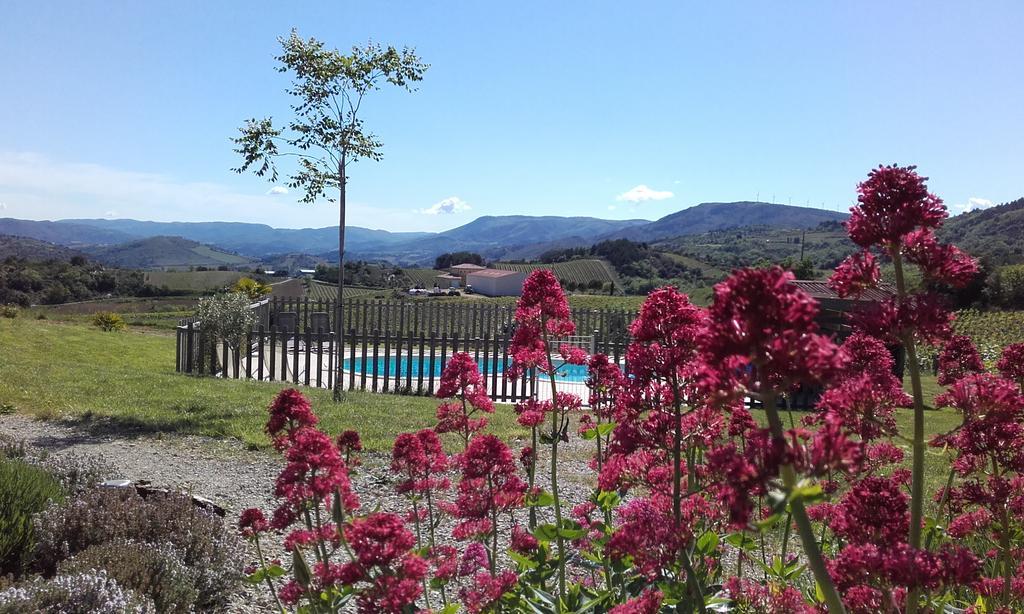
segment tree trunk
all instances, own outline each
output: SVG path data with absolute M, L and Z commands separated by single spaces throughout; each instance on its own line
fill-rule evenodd
M 346 214 L 346 187 L 347 183 L 346 170 L 346 153 L 343 149 L 341 156 L 341 161 L 338 166 L 339 182 L 339 233 L 338 237 L 339 253 L 339 268 L 337 286 L 337 296 L 336 335 L 338 354 L 336 362 L 336 375 L 334 384 L 333 397 L 336 402 L 341 401 L 343 396 L 342 390 L 344 346 L 344 315 L 343 302 L 344 280 L 344 258 Z

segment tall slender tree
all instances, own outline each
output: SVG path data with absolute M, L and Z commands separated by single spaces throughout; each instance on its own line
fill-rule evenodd
M 293 29 L 288 37 L 279 39 L 282 49 L 277 70 L 292 75 L 292 86 L 284 91 L 293 97 L 291 118 L 285 125 L 275 125 L 271 118 L 248 119 L 240 129 L 240 135 L 232 139 L 244 162 L 234 171 L 241 173 L 250 170 L 276 184 L 279 177 L 278 163 L 286 159 L 290 162 L 285 181 L 286 185 L 302 194 L 299 202 L 312 203 L 322 199 L 335 203 L 335 190 L 339 212 L 339 269 L 337 285 L 337 313 L 336 318 L 339 347 L 343 347 L 343 302 L 347 171 L 349 165 L 360 159 L 381 160 L 382 143 L 364 127 L 360 114 L 365 97 L 388 83 L 414 92 L 414 83 L 420 81 L 428 67 L 412 49 L 387 47 L 371 42 L 363 46 L 354 46 L 349 54 L 326 48 L 324 43 L 314 38 L 304 39 Z M 341 362 L 339 358 L 334 390 L 335 401 L 341 398 Z

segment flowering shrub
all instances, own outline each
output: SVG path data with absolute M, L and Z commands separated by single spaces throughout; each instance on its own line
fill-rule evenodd
M 125 330 L 127 326 L 122 316 L 116 313 L 102 311 L 95 313 L 92 319 L 93 325 L 107 332 L 115 332 Z
M 226 529 L 221 518 L 194 505 L 190 497 L 179 495 L 152 495 L 144 499 L 130 489 L 94 489 L 43 511 L 34 518 L 34 527 L 37 539 L 33 563 L 34 570 L 48 576 L 56 572 L 62 562 L 92 547 L 113 542 L 132 541 L 173 547 L 183 564 L 196 573 L 193 579 L 198 595 L 196 606 L 202 609 L 223 605 L 238 587 L 242 568 L 242 542 Z
M 67 576 L 60 576 L 47 580 L 37 577 L 30 582 L 12 587 L 0 592 L 0 614 L 20 614 L 26 612 L 60 612 L 66 614 L 146 614 L 156 611 L 150 601 L 123 587 L 103 571 L 91 571 L 85 573 Z
M 317 429 L 317 418 L 301 394 L 284 390 L 272 404 L 267 429 L 287 463 L 274 485 L 279 507 L 268 518 L 259 510 L 244 511 L 238 527 L 257 549 L 251 581 L 265 584 L 281 605 L 309 611 L 339 611 L 352 601 L 359 611 L 578 612 L 868 612 L 937 611 L 1008 612 L 1024 609 L 1021 555 L 1024 518 L 1024 346 L 1010 346 L 998 364 L 1001 375 L 986 373 L 970 343 L 949 335 L 950 315 L 934 295 L 909 286 L 903 267 L 913 263 L 928 282 L 962 286 L 974 272 L 974 262 L 957 249 L 937 243 L 933 234 L 946 212 L 912 167 L 879 167 L 863 182 L 847 229 L 863 251 L 842 263 L 831 281 L 839 294 L 852 295 L 878 285 L 880 258 L 888 258 L 896 269 L 896 296 L 855 319 L 856 331 L 840 341 L 818 330 L 819 306 L 780 268 L 738 270 L 716 287 L 710 308 L 698 308 L 673 287 L 651 292 L 632 326 L 624 364 L 565 345 L 574 328 L 563 292 L 550 271 L 531 272 L 517 306 L 509 377 L 536 376 L 545 392 L 514 407 L 518 422 L 530 432 L 530 444 L 518 451 L 485 430 L 483 414 L 493 411 L 469 356 L 454 355 L 445 371 L 436 427 L 397 436 L 391 456 L 396 491 L 410 502 L 405 515 L 363 511 L 350 486 L 350 434 L 335 442 Z M 962 426 L 927 443 L 923 429 L 925 400 L 915 357 L 917 343 L 945 340 L 941 372 L 950 389 L 931 403 L 961 412 Z M 566 509 L 559 493 L 559 445 L 577 436 L 593 443 L 594 489 L 586 500 Z M 924 493 L 923 454 L 928 443 L 950 456 L 952 472 L 940 492 Z M 588 365 L 587 400 L 559 389 L 556 374 L 564 363 Z M 260 544 L 269 530 L 283 532 L 292 563 L 266 561 Z M 895 417 L 899 408 L 913 408 L 914 430 L 906 469 Z M 815 409 L 799 421 L 789 412 L 794 392 L 817 394 Z M 894 374 L 893 343 L 907 351 L 912 395 Z M 460 453 L 448 457 L 440 436 L 451 433 Z

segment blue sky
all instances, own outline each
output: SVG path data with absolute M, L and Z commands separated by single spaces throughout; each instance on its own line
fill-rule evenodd
M 418 92 L 380 91 L 367 104 L 366 122 L 385 144 L 383 162 L 360 162 L 351 169 L 349 224 L 393 230 L 437 230 L 458 226 L 480 215 L 520 214 L 655 218 L 701 202 L 757 199 L 845 210 L 853 199 L 855 183 L 881 162 L 915 163 L 954 211 L 1024 197 L 1024 69 L 1019 40 L 1024 27 L 1024 2 L 513 2 L 115 2 L 5 2 L 0 29 L 0 216 L 33 219 L 104 217 L 190 221 L 223 220 L 260 222 L 283 227 L 328 226 L 337 218 L 332 204 L 299 205 L 294 194 L 269 194 L 266 181 L 229 171 L 238 163 L 229 141 L 245 117 L 287 114 L 286 78 L 273 70 L 278 38 L 292 27 L 342 49 L 367 40 L 414 47 L 431 66 Z

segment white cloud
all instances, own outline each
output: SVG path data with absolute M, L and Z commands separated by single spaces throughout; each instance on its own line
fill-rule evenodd
M 960 203 L 949 205 L 950 214 L 955 215 L 970 211 L 990 208 L 995 205 L 992 201 L 988 199 L 977 197 L 970 197 L 967 203 Z
M 421 211 L 424 214 L 430 215 L 449 214 L 453 214 L 469 210 L 471 209 L 470 205 L 457 196 L 453 196 L 444 199 Z
M 608 205 L 607 208 L 607 210 L 612 211 L 616 210 L 616 206 L 614 205 Z
M 283 186 L 274 186 L 268 190 L 265 194 L 272 195 L 287 195 L 289 192 L 287 188 Z
M 645 185 L 641 184 L 636 186 L 628 191 L 617 196 L 615 200 L 635 203 L 662 200 L 670 198 L 674 196 L 673 192 L 655 190 Z
M 6 210 L 8 207 L 6 203 L 2 202 L 0 202 L 0 211 Z

